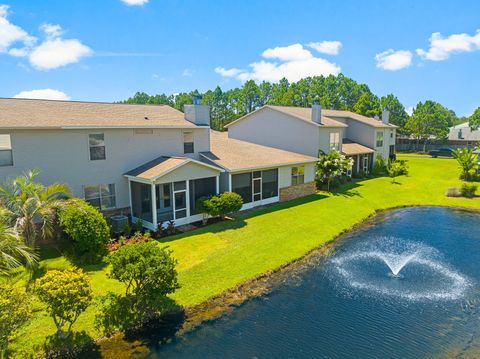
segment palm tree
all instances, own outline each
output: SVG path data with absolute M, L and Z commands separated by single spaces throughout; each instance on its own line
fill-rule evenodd
M 23 263 L 28 268 L 32 268 L 37 261 L 37 256 L 34 252 L 33 248 L 26 245 L 21 237 L 15 229 L 8 226 L 4 220 L 0 220 L 0 275 L 7 274 L 10 269 L 21 266 Z
M 39 183 L 34 181 L 38 174 L 38 170 L 32 170 L 22 175 L 8 180 L 2 185 L 0 185 L 0 203 L 7 211 L 6 215 L 14 229 L 25 239 L 25 243 L 29 246 L 34 246 L 35 240 L 40 237 L 45 238 L 50 237 L 52 233 L 55 215 L 55 209 L 62 205 L 65 199 L 70 196 L 70 190 L 65 184 L 54 184 L 47 187 Z

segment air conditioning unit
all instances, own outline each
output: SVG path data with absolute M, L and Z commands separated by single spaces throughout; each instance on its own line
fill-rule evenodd
M 124 215 L 115 215 L 111 217 L 110 216 L 110 221 L 112 232 L 116 234 L 119 234 L 123 232 L 125 228 L 128 224 L 128 217 Z

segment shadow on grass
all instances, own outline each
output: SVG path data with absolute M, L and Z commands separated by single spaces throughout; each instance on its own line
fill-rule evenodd
M 86 346 L 82 352 L 77 353 L 72 357 L 79 358 L 113 358 L 118 359 L 136 357 L 143 357 L 151 351 L 155 351 L 162 345 L 171 341 L 182 327 L 186 317 L 185 313 L 181 307 L 177 305 L 175 301 L 169 298 L 163 298 L 155 303 L 149 303 L 152 305 L 157 305 L 156 309 L 151 307 L 150 311 L 156 314 L 149 315 L 149 319 L 143 319 L 139 318 L 138 310 L 133 308 L 132 303 L 129 298 L 124 296 L 112 295 L 108 304 L 104 308 L 102 328 L 108 333 L 120 332 L 107 339 L 98 342 L 91 346 Z M 141 320 L 141 324 L 137 323 Z
M 337 191 L 332 193 L 333 196 L 354 197 L 359 197 L 363 198 L 363 197 L 356 188 L 363 187 L 359 180 L 358 182 L 348 184 L 341 188 Z
M 83 352 L 88 348 L 89 350 L 93 350 L 96 346 L 93 338 L 84 331 L 79 332 L 72 332 L 68 338 L 64 339 L 60 339 L 56 334 L 47 337 L 43 345 L 44 357 L 47 358 L 76 358 L 79 354 Z

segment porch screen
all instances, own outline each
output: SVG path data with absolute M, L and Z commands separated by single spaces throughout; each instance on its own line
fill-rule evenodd
M 131 185 L 132 211 L 132 215 L 137 218 L 153 223 L 152 209 L 151 194 L 151 185 L 134 182 L 132 180 Z
M 236 174 L 232 175 L 232 191 L 238 194 L 242 197 L 244 203 L 248 203 L 252 202 L 252 175 L 249 171 L 249 173 Z
M 209 197 L 216 194 L 216 177 L 208 177 L 210 178 L 205 178 L 194 180 L 189 180 L 189 185 L 190 215 L 198 214 L 196 208 L 196 203 L 199 198 L 204 197 Z
M 278 169 L 271 169 L 273 170 L 268 170 L 262 171 L 262 199 L 270 198 L 278 196 Z

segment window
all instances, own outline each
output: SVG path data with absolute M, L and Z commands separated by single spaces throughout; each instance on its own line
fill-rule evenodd
M 194 153 L 194 138 L 192 130 L 187 132 L 183 132 L 184 152 L 185 154 L 190 153 Z
M 89 137 L 89 142 L 90 160 L 94 161 L 95 160 L 105 160 L 106 158 L 105 146 L 104 135 L 103 133 L 99 134 L 90 134 Z
M 132 181 L 130 184 L 131 189 L 132 209 L 132 216 L 147 222 L 153 223 L 152 206 L 151 184 L 145 184 Z
M 10 134 L 0 134 L 0 166 L 13 166 L 13 155 L 12 151 Z
M 200 198 L 205 197 L 209 197 L 216 194 L 216 177 L 210 177 L 206 178 L 192 180 L 189 181 L 190 215 L 197 214 L 199 213 L 196 209 L 196 203 Z
M 270 198 L 278 196 L 278 170 L 276 169 L 271 169 L 273 170 L 268 170 L 262 171 L 262 199 Z
M 242 198 L 244 203 L 248 203 L 252 202 L 252 173 L 248 172 L 249 173 L 245 173 L 232 175 L 232 192 L 239 194 Z
M 339 150 L 340 148 L 340 138 L 339 140 L 340 133 L 338 132 L 334 132 L 330 133 L 330 149 L 332 149 Z
M 383 147 L 383 140 L 384 136 L 383 132 L 377 132 L 376 135 L 376 147 Z
M 304 184 L 304 166 L 299 166 L 297 167 L 292 167 L 292 185 Z
M 98 208 L 101 210 L 106 210 L 111 209 L 116 207 L 115 186 L 114 184 L 103 184 L 105 185 L 84 186 L 84 195 L 85 201 L 89 203 L 93 206 Z

